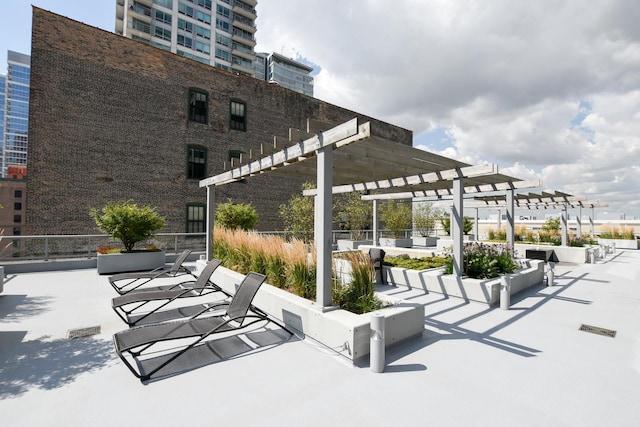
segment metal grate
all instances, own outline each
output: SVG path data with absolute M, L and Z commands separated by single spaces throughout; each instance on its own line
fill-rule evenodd
M 593 326 L 582 324 L 579 329 L 579 330 L 596 334 L 610 337 L 615 338 L 617 332 L 616 331 L 604 328 Z
M 71 339 L 90 336 L 100 334 L 101 330 L 101 326 L 92 326 L 94 327 L 89 327 L 71 330 L 70 330 L 68 334 L 68 338 Z

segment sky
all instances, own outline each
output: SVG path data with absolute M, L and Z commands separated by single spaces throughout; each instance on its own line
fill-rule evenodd
M 640 24 L 640 0 L 398 0 L 387 2 L 376 0 L 263 0 L 258 2 L 257 51 L 274 51 L 315 66 L 314 97 L 414 131 L 414 146 L 473 164 L 496 163 L 503 173 L 523 179 L 542 179 L 544 188 L 530 191 L 562 191 L 610 205 L 597 210 L 595 215 L 616 213 L 640 219 Z M 0 72 L 6 72 L 6 50 L 30 54 L 31 4 L 108 31 L 114 31 L 116 0 L 0 0 Z M 545 210 L 531 215 L 544 216 Z

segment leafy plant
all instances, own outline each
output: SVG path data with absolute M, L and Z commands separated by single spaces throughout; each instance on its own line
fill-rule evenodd
M 291 234 L 295 238 L 300 239 L 307 243 L 313 241 L 314 225 L 314 198 L 301 195 L 293 195 L 287 203 L 280 205 L 279 209 L 279 213 L 285 224 L 285 231 Z M 302 185 L 303 190 L 312 189 L 316 186 L 312 182 L 307 182 Z
M 553 233 L 555 232 L 559 232 L 560 228 L 560 218 L 558 217 L 551 217 L 553 218 L 548 218 L 542 226 L 541 229 L 545 231 Z
M 355 240 L 361 240 L 365 237 L 363 231 L 372 224 L 372 206 L 371 202 L 363 201 L 359 192 L 354 192 L 341 195 L 337 200 L 336 205 L 338 217 L 343 217 L 345 227 L 352 232 L 351 238 Z
M 514 261 L 513 255 L 506 245 L 474 243 L 466 243 L 463 248 L 463 274 L 472 278 L 483 279 L 488 279 L 511 273 L 515 271 L 519 268 L 518 264 Z M 445 267 L 445 274 L 453 274 L 453 260 L 450 256 Z
M 473 221 L 468 217 L 463 217 L 463 233 L 465 234 L 469 234 L 469 233 L 473 228 Z M 444 216 L 440 218 L 440 220 L 441 224 L 445 232 L 449 235 L 451 235 L 450 228 L 450 217 L 448 216 Z
M 413 214 L 410 203 L 398 202 L 391 200 L 381 206 L 381 210 L 380 214 L 381 220 L 385 222 L 386 228 L 390 230 L 395 238 L 402 238 L 402 232 L 411 226 Z
M 414 229 L 423 237 L 429 237 L 435 228 L 436 220 L 444 215 L 444 211 L 442 209 L 435 207 L 430 203 L 422 203 L 416 207 L 413 213 L 413 221 Z
M 134 250 L 134 245 L 138 242 L 149 239 L 154 233 L 165 225 L 165 218 L 159 215 L 155 208 L 145 205 L 139 206 L 131 201 L 122 201 L 118 202 L 109 202 L 101 209 L 91 208 L 89 214 L 95 220 L 97 227 L 103 232 L 111 235 L 115 238 L 121 240 L 126 253 Z
M 254 228 L 258 220 L 258 216 L 255 210 L 250 203 L 234 203 L 230 199 L 226 202 L 218 205 L 215 212 L 215 224 L 221 227 L 229 229 L 235 229 L 250 230 Z

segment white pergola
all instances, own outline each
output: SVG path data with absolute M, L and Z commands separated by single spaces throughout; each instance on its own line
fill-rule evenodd
M 451 232 L 453 243 L 454 274 L 461 275 L 463 243 L 462 235 L 463 197 L 465 193 L 475 193 L 505 191 L 508 197 L 513 198 L 513 191 L 519 188 L 540 187 L 540 181 L 530 182 L 500 174 L 495 164 L 472 165 L 392 141 L 393 137 L 372 122 L 359 123 L 356 118 L 337 126 L 308 119 L 306 132 L 290 130 L 288 146 L 280 148 L 281 140 L 275 137 L 273 145 L 264 146 L 253 159 L 254 153 L 232 169 L 201 181 L 200 187 L 207 187 L 207 255 L 212 258 L 213 229 L 215 206 L 215 187 L 264 173 L 315 180 L 317 189 L 305 191 L 306 195 L 315 197 L 315 219 L 314 236 L 317 249 L 317 288 L 316 303 L 323 308 L 331 307 L 332 194 L 356 191 L 375 191 L 380 194 L 370 196 L 374 201 L 383 198 L 408 198 L 429 195 L 448 195 L 453 201 Z
M 484 208 L 505 208 L 507 211 L 507 243 L 512 247 L 514 243 L 514 219 L 513 212 L 514 208 L 529 210 L 552 209 L 561 209 L 561 231 L 562 245 L 567 245 L 568 241 L 568 237 L 567 210 L 571 208 L 578 208 L 577 223 L 577 231 L 578 235 L 582 235 L 582 225 L 581 220 L 582 212 L 582 208 L 591 208 L 591 213 L 589 219 L 591 227 L 591 235 L 594 234 L 593 212 L 596 207 L 607 207 L 608 205 L 602 204 L 598 201 L 591 201 L 583 196 L 575 196 L 562 192 L 556 191 L 552 193 L 547 192 L 522 194 L 516 194 L 512 201 L 502 195 L 492 196 L 485 196 L 475 197 L 473 202 L 468 206 L 477 209 Z

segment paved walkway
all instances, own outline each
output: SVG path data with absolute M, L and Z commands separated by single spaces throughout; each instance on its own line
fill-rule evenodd
M 309 341 L 271 334 L 278 339 L 207 366 L 144 385 L 137 380 L 116 357 L 110 340 L 113 333 L 125 327 L 109 307 L 115 293 L 95 270 L 20 274 L 8 277 L 0 301 L 0 421 L 5 426 L 111 426 L 115 425 L 196 426 L 226 425 L 235 426 L 426 426 L 640 426 L 640 251 L 621 251 L 594 265 L 558 265 L 555 287 L 538 287 L 514 299 L 510 311 L 395 287 L 388 292 L 425 304 L 425 332 L 422 338 L 387 351 L 388 365 L 384 374 L 373 374 L 367 366 L 352 366 L 330 350 Z M 88 338 L 67 339 L 69 329 L 99 326 L 101 333 Z M 578 330 L 582 323 L 617 331 L 614 338 Z

